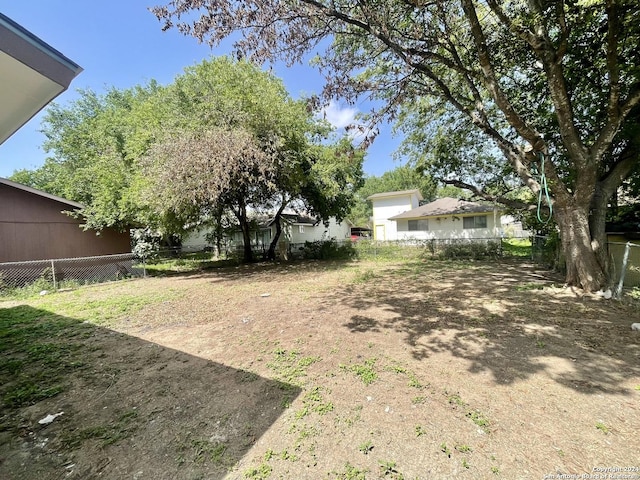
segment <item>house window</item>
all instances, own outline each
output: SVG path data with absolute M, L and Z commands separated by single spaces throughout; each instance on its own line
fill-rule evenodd
M 473 216 L 469 217 L 463 217 L 463 228 L 468 229 L 487 228 L 487 216 Z
M 428 229 L 428 220 L 408 220 L 408 231 L 427 231 Z
M 305 230 L 303 225 L 299 225 L 298 228 L 299 226 L 299 232 L 300 234 L 304 234 Z

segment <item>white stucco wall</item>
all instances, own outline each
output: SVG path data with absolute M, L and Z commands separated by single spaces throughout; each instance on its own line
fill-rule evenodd
M 398 240 L 398 235 L 396 222 L 387 219 L 391 217 L 418 207 L 419 203 L 417 196 L 414 194 L 407 195 L 378 198 L 372 200 L 373 214 L 373 221 L 374 239 L 382 241 L 385 240 Z
M 491 213 L 487 215 L 487 228 L 473 228 L 463 229 L 463 223 L 462 216 L 453 216 L 433 218 L 428 218 L 428 230 L 424 231 L 408 231 L 408 219 L 397 220 L 397 240 L 401 240 L 416 239 L 420 240 L 441 239 L 462 239 L 495 238 L 500 236 L 500 230 L 495 228 L 496 223 L 494 219 L 494 215 Z M 500 224 L 500 218 L 498 215 L 497 220 L 498 227 Z
M 182 246 L 183 250 L 187 251 L 196 250 L 202 250 L 206 246 L 211 246 L 211 243 L 206 241 L 206 236 L 210 231 L 209 227 L 204 229 L 196 230 L 191 232 L 182 239 Z
M 306 241 L 312 242 L 322 240 L 327 240 L 334 238 L 337 240 L 342 240 L 349 238 L 350 230 L 348 222 L 344 221 L 338 223 L 334 217 L 330 218 L 328 226 L 327 226 L 322 222 L 314 226 L 304 225 L 304 232 L 300 233 L 298 224 L 291 225 L 291 243 L 303 243 Z

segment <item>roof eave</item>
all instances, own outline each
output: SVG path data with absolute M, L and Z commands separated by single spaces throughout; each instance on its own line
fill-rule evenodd
M 68 205 L 76 209 L 83 209 L 86 207 L 84 205 L 61 197 L 56 196 L 40 190 L 0 177 L 0 183 L 35 195 Z

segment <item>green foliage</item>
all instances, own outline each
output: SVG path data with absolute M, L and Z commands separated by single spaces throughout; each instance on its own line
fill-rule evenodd
M 366 480 L 366 476 L 367 470 L 361 469 L 354 466 L 347 462 L 341 472 L 333 471 L 329 475 L 337 480 Z
M 334 239 L 330 240 L 321 240 L 312 242 L 306 241 L 303 248 L 303 257 L 307 259 L 326 260 L 349 259 L 356 257 L 356 251 L 352 243 L 339 243 Z
M 514 257 L 524 257 L 531 258 L 531 250 L 532 244 L 530 239 L 520 238 L 508 238 L 501 240 L 501 254 L 505 256 Z
M 260 480 L 264 480 L 270 477 L 272 471 L 272 467 L 268 464 L 263 462 L 258 467 L 254 467 L 247 469 L 244 473 L 244 478 L 251 479 Z
M 324 219 L 333 216 L 343 219 L 351 207 L 354 192 L 362 182 L 363 151 L 354 148 L 346 137 L 332 137 L 327 123 L 316 118 L 305 100 L 292 100 L 281 81 L 252 62 L 220 57 L 190 67 L 170 85 L 163 87 L 154 82 L 124 90 L 111 88 L 101 95 L 89 90 L 81 91 L 78 99 L 65 106 L 53 105 L 45 116 L 43 129 L 47 138 L 43 149 L 52 156 L 37 170 L 16 172 L 13 178 L 34 187 L 84 204 L 85 208 L 75 215 L 82 215 L 88 228 L 116 227 L 125 229 L 132 225 L 149 227 L 166 237 L 172 233 L 180 234 L 204 221 L 219 231 L 221 225 L 229 226 L 232 217 L 244 230 L 248 224 L 246 208 L 276 211 L 293 202 Z M 154 245 L 145 233 L 139 249 L 148 251 Z
M 309 366 L 322 360 L 318 357 L 309 356 L 305 357 L 301 357 L 299 352 L 295 351 L 288 351 L 279 348 L 274 351 L 274 359 L 266 365 L 271 368 L 278 376 L 283 381 L 289 384 L 296 385 L 300 383 L 302 377 L 306 377 L 306 372 Z
M 362 119 L 366 145 L 376 136 L 375 125 L 383 120 L 393 120 L 406 139 L 399 155 L 410 158 L 413 166 L 444 182 L 468 189 L 479 196 L 522 207 L 528 206 L 509 198 L 510 193 L 524 185 L 535 194 L 547 183 L 555 206 L 555 220 L 567 241 L 563 243 L 568 282 L 595 291 L 607 282 L 604 233 L 605 211 L 610 200 L 622 184 L 637 192 L 640 175 L 640 57 L 637 46 L 640 41 L 640 26 L 635 3 L 586 0 L 571 2 L 473 2 L 418 2 L 396 1 L 356 2 L 346 0 L 286 2 L 260 0 L 204 2 L 185 0 L 152 9 L 166 28 L 175 28 L 213 46 L 230 38 L 239 52 L 261 61 L 296 63 L 314 54 L 313 62 L 325 77 L 324 100 L 340 97 L 355 103 L 367 98 L 376 108 Z M 207 4 L 217 14 L 203 17 L 197 14 Z M 354 213 L 358 222 L 369 220 L 365 209 Z M 538 157 L 542 152 L 547 157 L 543 173 Z
M 462 259 L 470 259 L 479 260 L 485 258 L 497 258 L 500 252 L 500 243 L 493 241 L 489 241 L 487 242 L 449 243 L 442 246 L 439 255 L 441 258 L 449 260 Z
M 373 383 L 378 377 L 374 367 L 376 362 L 376 358 L 372 358 L 367 360 L 362 364 L 340 365 L 341 369 L 349 371 L 355 374 L 365 385 L 369 385 Z

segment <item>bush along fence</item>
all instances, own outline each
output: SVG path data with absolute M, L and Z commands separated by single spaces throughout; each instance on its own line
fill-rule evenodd
M 17 290 L 26 288 L 40 290 L 58 290 L 62 288 L 84 284 L 117 280 L 131 277 L 144 276 L 144 263 L 140 268 L 133 253 L 101 256 L 57 259 L 0 263 L 0 295 L 9 294 Z

